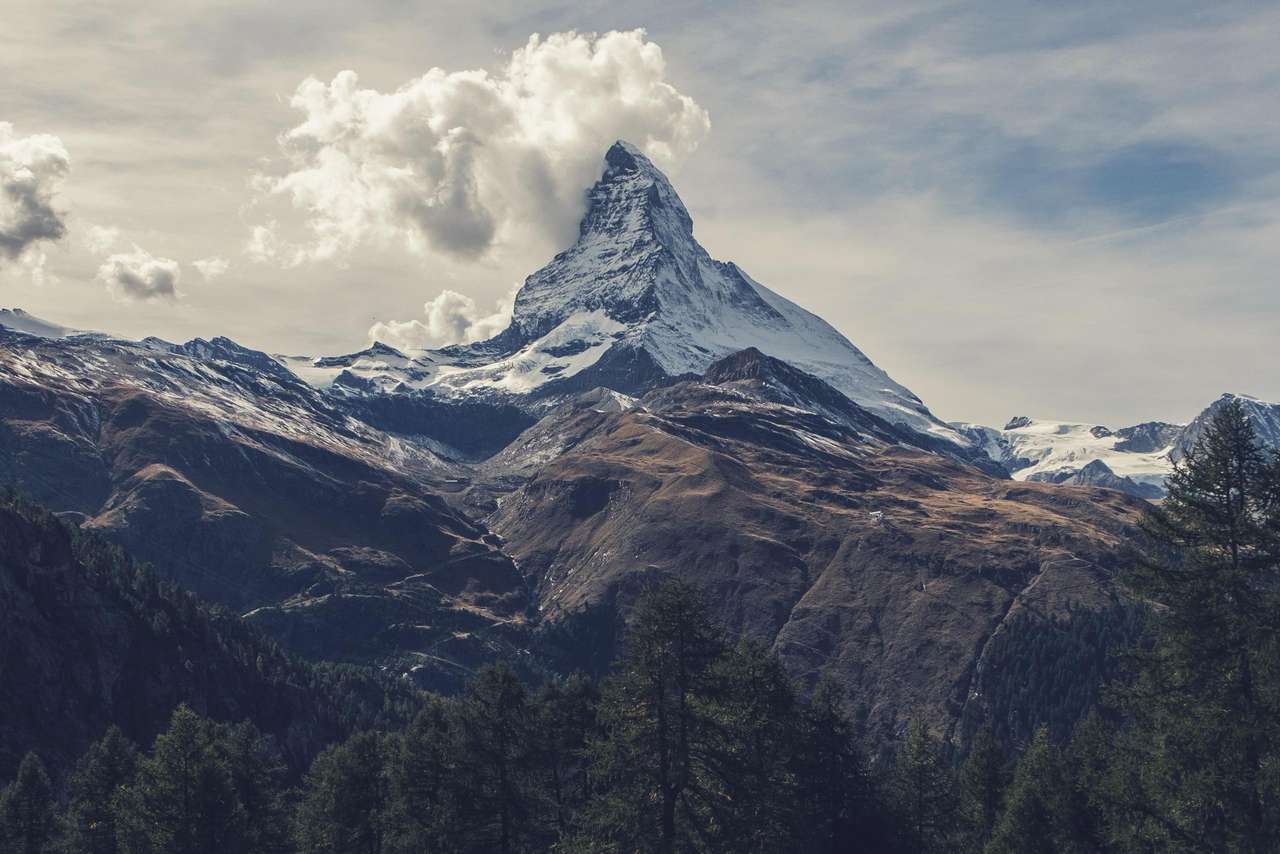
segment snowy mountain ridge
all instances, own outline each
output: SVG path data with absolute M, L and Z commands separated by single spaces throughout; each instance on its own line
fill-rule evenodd
M 859 405 L 889 421 L 962 447 L 969 443 L 953 429 L 936 418 L 916 395 L 892 379 L 828 323 L 753 280 L 732 263 L 713 260 L 693 236 L 692 218 L 668 180 L 637 148 L 619 140 L 607 152 L 602 177 L 588 193 L 588 204 L 577 242 L 528 278 L 516 296 L 511 326 L 490 341 L 403 354 L 381 344 L 350 356 L 285 362 L 296 373 L 311 383 L 378 393 L 429 392 L 448 397 L 497 395 L 555 402 L 562 393 L 603 385 L 627 394 L 643 391 L 647 381 L 700 373 L 721 357 L 752 347 L 825 380 Z
M 1002 464 L 1016 480 L 1107 486 L 1147 498 L 1163 495 L 1164 482 L 1175 464 L 1194 445 L 1213 416 L 1227 401 L 1240 400 L 1262 443 L 1280 449 L 1280 404 L 1269 403 L 1248 395 L 1225 393 L 1187 424 L 1152 421 L 1116 430 L 1097 424 L 1017 417 L 1011 420 L 1001 429 L 960 422 L 951 424 L 993 460 Z
M 1136 450 L 1126 444 L 1126 431 L 1113 431 L 1101 425 L 1016 417 L 1002 429 L 966 424 L 954 425 L 980 443 L 988 456 L 1004 465 L 1016 480 L 1053 480 L 1064 473 L 1074 473 L 1094 462 L 1102 462 L 1114 474 L 1140 484 L 1161 485 L 1172 467 L 1169 457 L 1175 436 L 1181 425 L 1161 425 L 1172 432 L 1159 447 Z

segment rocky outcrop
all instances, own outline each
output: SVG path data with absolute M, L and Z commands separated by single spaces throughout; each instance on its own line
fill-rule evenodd
M 1130 478 L 1117 476 L 1102 460 L 1095 459 L 1077 470 L 1063 469 L 1051 472 L 1033 474 L 1026 479 L 1030 482 L 1037 482 L 1076 486 L 1087 486 L 1117 490 L 1136 497 L 1148 499 L 1158 499 L 1164 495 L 1163 489 L 1152 484 L 1136 482 Z
M 693 220 L 668 178 L 636 147 L 620 140 L 606 152 L 601 177 L 589 190 L 577 241 L 527 278 L 515 296 L 510 327 L 490 340 L 402 354 L 384 346 L 380 352 L 314 360 L 310 365 L 344 374 L 318 373 L 318 381 L 354 395 L 415 397 L 428 390 L 438 398 L 489 402 L 522 407 L 539 415 L 568 397 L 601 385 L 634 396 L 688 374 L 700 374 L 723 357 L 752 348 L 816 377 L 888 423 L 923 434 L 954 451 L 969 447 L 963 436 L 936 418 L 916 395 L 888 375 L 831 325 L 754 280 L 734 263 L 714 260 L 695 237 Z
M 1224 405 L 1234 400 L 1240 403 L 1258 438 L 1266 446 L 1280 450 L 1280 404 L 1269 403 L 1250 396 L 1225 393 L 1204 410 L 1179 434 L 1171 455 L 1173 460 L 1181 460 L 1199 440 L 1205 428 Z

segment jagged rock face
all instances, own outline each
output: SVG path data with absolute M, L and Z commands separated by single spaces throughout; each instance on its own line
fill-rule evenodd
M 681 576 L 704 587 L 726 625 L 772 646 L 792 673 L 806 685 L 827 672 L 872 709 L 870 724 L 876 737 L 890 737 L 915 713 L 944 734 L 983 701 L 980 674 L 986 643 L 1006 621 L 1020 615 L 1037 620 L 1066 616 L 1068 602 L 1087 608 L 1110 607 L 1117 553 L 1141 510 L 1139 502 L 1117 492 L 1025 484 L 989 477 L 969 466 L 800 406 L 792 388 L 779 393 L 767 362 L 748 354 L 715 367 L 703 379 L 667 386 L 618 411 L 561 409 L 565 434 L 555 434 L 545 422 L 537 447 L 546 447 L 551 435 L 572 435 L 519 491 L 503 498 L 490 522 L 527 575 L 546 619 L 571 621 L 581 608 L 603 602 L 623 608 L 655 577 Z
M 1026 477 L 1027 481 L 1076 486 L 1089 486 L 1117 490 L 1140 498 L 1155 499 L 1164 496 L 1164 491 L 1161 487 L 1147 483 L 1139 483 L 1130 478 L 1117 476 L 1101 459 L 1095 459 L 1077 470 L 1066 468 L 1051 472 L 1039 472 Z
M 1259 439 L 1266 446 L 1280 450 L 1280 404 L 1268 403 L 1249 396 L 1225 393 L 1196 417 L 1181 433 L 1176 440 L 1171 456 L 1175 460 L 1180 460 L 1199 440 L 1206 426 L 1220 410 L 1224 406 L 1231 401 L 1235 400 L 1240 402 Z
M 891 443 L 902 443 L 927 446 L 927 437 L 914 431 L 897 427 L 857 405 L 828 384 L 754 348 L 749 348 L 725 357 L 709 366 L 702 378 L 705 382 L 723 389 L 735 389 L 762 400 L 794 407 L 823 416 L 862 435 Z
M 88 338 L 43 339 L 0 332 L 0 478 L 57 511 L 75 513 L 85 528 L 107 535 L 190 590 L 265 624 L 286 643 L 318 657 L 417 666 L 415 652 L 433 648 L 436 661 L 449 661 L 453 641 L 495 624 L 520 620 L 528 601 L 522 578 L 484 529 L 440 497 L 461 470 L 423 448 L 356 421 L 268 357 L 221 339 L 176 347 Z M 471 665 L 481 653 L 463 641 L 458 656 Z M 438 675 L 430 668 L 419 672 L 425 682 Z M 347 621 L 360 623 L 359 634 L 348 630 Z
M 1114 432 L 1118 440 L 1114 447 L 1116 451 L 1141 453 L 1148 453 L 1169 448 L 1174 444 L 1185 429 L 1184 425 L 1153 421 L 1127 427 Z
M 603 175 L 590 191 L 578 241 L 528 278 L 516 296 L 511 327 L 493 339 L 476 344 L 388 357 L 364 355 L 315 361 L 312 381 L 336 383 L 348 391 L 361 388 L 338 372 L 364 380 L 366 393 L 500 399 L 541 410 L 599 385 L 627 394 L 640 394 L 688 373 L 699 374 L 718 359 L 751 346 L 825 381 L 864 408 L 894 425 L 901 425 L 961 449 L 969 443 L 954 430 L 936 419 L 916 396 L 889 377 L 829 324 L 753 280 L 734 264 L 714 260 L 694 238 L 692 218 L 667 179 L 637 148 L 620 141 L 606 155 Z

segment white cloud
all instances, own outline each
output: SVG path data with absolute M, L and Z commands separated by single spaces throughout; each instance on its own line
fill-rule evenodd
M 259 191 L 286 198 L 307 216 L 308 239 L 284 250 L 273 227 L 252 237 L 250 254 L 291 263 L 342 257 L 361 243 L 403 240 L 412 248 L 466 259 L 481 256 L 517 229 L 533 229 L 561 240 L 570 236 L 582 211 L 584 190 L 599 176 L 605 149 L 619 137 L 630 141 L 668 168 L 696 149 L 710 128 L 707 112 L 668 83 L 661 49 L 638 30 L 600 35 L 569 32 L 531 39 L 494 73 L 481 70 L 449 72 L 436 68 L 388 93 L 359 88 L 356 72 L 342 71 L 328 84 L 310 77 L 299 86 L 290 103 L 305 114 L 305 120 L 280 138 L 294 168 L 283 176 L 257 178 Z
M 119 253 L 109 256 L 99 269 L 97 277 L 117 299 L 130 301 L 175 299 L 180 295 L 177 289 L 181 273 L 179 264 L 172 259 L 155 257 L 136 245 L 131 253 Z
M 16 135 L 10 123 L 0 121 L 0 263 L 7 261 L 27 261 L 38 279 L 42 273 L 43 254 L 33 248 L 42 241 L 57 241 L 67 233 L 64 212 L 55 209 L 55 197 L 70 170 L 70 157 L 59 137 L 43 134 L 21 137 Z
M 511 320 L 518 284 L 503 298 L 497 301 L 496 310 L 490 314 L 483 314 L 471 297 L 446 289 L 424 305 L 425 320 L 392 321 L 378 322 L 371 327 L 368 334 L 370 342 L 378 341 L 401 350 L 424 349 L 488 339 L 502 331 Z
M 215 256 L 195 260 L 191 263 L 200 273 L 206 282 L 211 281 L 225 274 L 229 268 L 230 263 L 227 259 L 220 257 Z
M 83 240 L 85 246 L 92 254 L 102 254 L 113 248 L 119 243 L 121 234 L 119 228 L 112 226 L 90 225 L 85 230 Z
M 281 260 L 281 250 L 280 241 L 276 233 L 278 225 L 274 220 L 264 225 L 257 225 L 252 228 L 250 238 L 245 247 L 245 252 L 251 259 L 260 263 Z

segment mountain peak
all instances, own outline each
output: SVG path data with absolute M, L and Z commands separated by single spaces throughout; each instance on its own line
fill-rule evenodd
M 624 140 L 617 140 L 605 154 L 606 169 L 613 172 L 635 172 L 647 170 L 657 171 L 650 160 L 635 146 Z
M 664 173 L 637 147 L 620 139 L 612 145 L 605 155 L 605 168 L 600 179 L 588 192 L 588 208 L 580 224 L 580 239 L 601 238 L 620 238 L 636 242 L 652 241 L 672 249 L 683 246 L 692 240 L 692 220 L 686 208 Z
M 24 334 L 45 338 L 63 338 L 78 331 L 39 318 L 18 307 L 11 308 L 0 308 L 0 327 Z
M 780 376 L 783 370 L 766 359 L 764 353 L 833 387 L 841 395 L 893 425 L 901 424 L 956 447 L 967 447 L 969 441 L 934 417 L 916 396 L 888 376 L 831 325 L 750 278 L 735 264 L 716 260 L 694 239 L 692 218 L 668 179 L 638 147 L 620 140 L 606 151 L 600 178 L 586 194 L 587 205 L 577 241 L 525 280 L 514 300 L 511 325 L 491 340 L 439 350 L 411 381 L 412 389 L 431 389 L 433 394 L 465 397 L 489 394 L 544 399 L 602 384 L 625 394 L 643 393 L 658 379 L 703 373 L 713 362 L 738 353 L 737 362 L 720 366 L 726 373 L 749 370 Z M 380 366 L 365 368 L 366 374 L 388 370 Z

